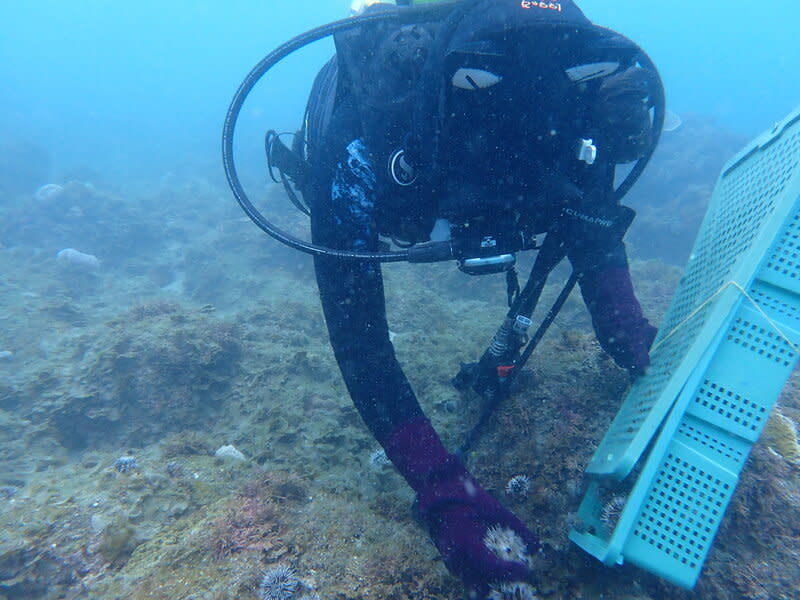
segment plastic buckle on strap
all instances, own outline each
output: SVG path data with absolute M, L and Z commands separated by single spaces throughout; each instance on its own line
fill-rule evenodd
M 594 144 L 592 138 L 588 139 L 581 139 L 579 145 L 577 156 L 578 160 L 584 162 L 588 165 L 594 164 L 597 156 L 597 148 Z

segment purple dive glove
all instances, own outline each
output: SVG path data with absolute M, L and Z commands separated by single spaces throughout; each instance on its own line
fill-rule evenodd
M 610 354 L 619 366 L 629 370 L 633 376 L 642 374 L 650 364 L 649 351 L 658 330 L 647 321 L 635 296 L 628 268 L 615 267 L 606 269 L 598 273 L 585 274 L 580 280 L 582 294 L 592 316 L 594 327 L 599 341 L 604 350 Z
M 530 579 L 531 558 L 540 548 L 539 541 L 515 515 L 505 508 L 479 485 L 457 457 L 448 453 L 428 420 L 424 418 L 415 418 L 402 425 L 388 439 L 384 445 L 387 455 L 417 493 L 418 509 L 448 569 L 463 580 L 473 597 L 485 598 L 491 587 L 513 582 L 524 582 Z

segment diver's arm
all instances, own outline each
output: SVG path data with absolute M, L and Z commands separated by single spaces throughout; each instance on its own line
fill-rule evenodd
M 358 410 L 392 462 L 417 494 L 418 514 L 424 521 L 447 567 L 464 581 L 473 597 L 487 597 L 490 583 L 527 580 L 529 574 L 527 561 L 506 561 L 483 542 L 488 529 L 494 527 L 508 529 L 518 537 L 521 551 L 530 556 L 540 548 L 538 540 L 523 523 L 482 488 L 457 457 L 447 451 L 434 428 L 423 413 L 397 361 L 389 338 L 380 265 L 376 262 L 347 260 L 321 256 L 315 258 L 316 274 L 332 345 L 348 389 Z M 375 177 L 366 149 L 359 139 L 347 145 L 347 155 L 335 166 L 329 201 L 315 202 L 312 211 L 312 234 L 314 242 L 336 248 L 368 251 L 377 249 L 378 237 L 374 221 Z
M 625 247 L 621 237 L 624 232 L 606 225 L 611 218 L 594 224 L 584 222 L 574 226 L 573 243 L 568 253 L 569 258 L 579 277 L 579 282 L 583 298 L 590 313 L 597 338 L 603 348 L 619 366 L 627 369 L 633 374 L 641 374 L 649 364 L 649 350 L 657 331 L 644 316 L 633 289 Z M 616 211 L 612 210 L 605 214 L 611 216 Z
M 652 73 L 643 68 L 632 66 L 604 79 L 590 112 L 596 127 L 596 140 L 604 159 L 596 162 L 585 174 L 582 189 L 590 191 L 576 196 L 577 206 L 570 207 L 571 213 L 563 215 L 572 245 L 568 255 L 578 274 L 583 297 L 590 312 L 598 340 L 619 366 L 626 368 L 634 375 L 642 373 L 650 363 L 649 350 L 657 331 L 644 317 L 632 285 L 625 248 L 622 238 L 633 217 L 633 211 L 619 204 L 614 189 L 615 165 L 635 161 L 645 156 L 652 144 L 654 134 L 647 101 L 657 84 Z
M 322 256 L 315 258 L 316 276 L 332 346 L 344 379 L 354 403 L 373 434 L 381 444 L 391 432 L 404 422 L 423 415 L 415 396 L 396 358 L 389 336 L 381 269 L 379 262 L 339 259 Z M 329 194 L 321 193 L 312 210 L 312 234 L 314 243 L 333 248 L 365 252 L 378 250 L 378 234 L 375 222 L 375 176 L 368 158 L 368 151 L 358 138 L 349 144 L 344 155 L 335 167 Z

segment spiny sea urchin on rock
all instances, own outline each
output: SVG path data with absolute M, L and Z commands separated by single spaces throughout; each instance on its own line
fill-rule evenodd
M 510 582 L 491 586 L 491 590 L 487 597 L 490 600 L 538 600 L 533 587 L 526 583 L 522 582 Z
M 523 539 L 515 532 L 509 528 L 498 526 L 490 527 L 486 532 L 483 539 L 484 545 L 502 560 L 520 563 L 525 565 L 530 568 L 532 563 L 531 557 L 528 553 L 527 547 Z
M 283 565 L 279 565 L 264 572 L 259 588 L 259 600 L 292 600 L 301 587 L 301 582 L 292 568 Z
M 131 456 L 122 456 L 115 461 L 113 466 L 117 472 L 122 473 L 128 473 L 137 470 L 139 467 L 135 457 Z
M 527 475 L 521 474 L 513 477 L 507 482 L 505 490 L 508 495 L 517 498 L 522 498 L 526 496 L 530 490 L 531 483 L 530 479 Z
M 391 462 L 387 456 L 383 448 L 378 448 L 371 453 L 369 457 L 368 461 L 371 467 L 377 470 L 382 468 L 391 466 Z
M 607 531 L 610 533 L 615 529 L 623 511 L 627 500 L 625 496 L 614 496 L 601 509 L 600 519 L 606 527 Z

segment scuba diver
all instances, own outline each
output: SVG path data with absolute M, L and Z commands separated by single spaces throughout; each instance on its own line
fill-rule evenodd
M 254 70 L 232 105 L 225 133 L 230 136 L 240 107 L 252 84 L 287 53 L 333 32 L 337 52 L 315 77 L 303 125 L 290 148 L 271 132 L 266 142 L 270 168 L 278 168 L 293 202 L 311 216 L 312 243 L 302 242 L 275 228 L 247 201 L 233 169 L 231 139 L 224 138 L 226 170 L 238 201 L 258 225 L 279 240 L 314 255 L 318 287 L 333 350 L 353 403 L 387 456 L 416 493 L 415 510 L 450 571 L 462 579 L 471 598 L 499 598 L 502 591 L 532 584 L 532 562 L 542 547 L 535 535 L 471 476 L 459 454 L 449 451 L 424 413 L 396 357 L 387 324 L 380 262 L 455 260 L 467 274 L 506 273 L 510 310 L 481 361 L 463 366 L 454 383 L 495 399 L 508 394 L 508 385 L 521 366 L 530 318 L 549 271 L 567 256 L 603 349 L 634 377 L 645 371 L 656 330 L 645 318 L 633 291 L 623 237 L 635 213 L 620 202 L 653 153 L 663 122 L 663 89 L 657 72 L 641 48 L 620 34 L 592 24 L 572 1 L 460 0 L 418 2 L 403 7 L 372 2 L 358 14 L 287 46 Z M 539 249 L 528 283 L 520 290 L 514 266 L 516 251 Z M 489 542 L 497 534 L 504 536 L 505 552 Z M 392 239 L 402 252 L 387 251 L 385 239 Z M 630 168 L 626 177 L 616 175 L 620 164 Z M 299 201 L 288 180 L 303 194 Z

